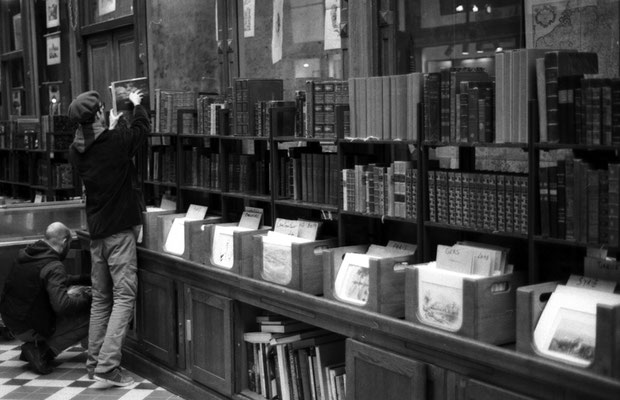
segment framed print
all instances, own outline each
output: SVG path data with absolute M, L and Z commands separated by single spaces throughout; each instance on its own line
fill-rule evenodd
M 46 28 L 51 28 L 60 26 L 59 9 L 59 0 L 46 0 Z
M 98 0 L 98 11 L 99 15 L 102 15 L 110 13 L 116 10 L 116 0 Z
M 594 52 L 598 54 L 599 73 L 604 76 L 617 76 L 619 72 L 619 48 L 615 44 L 620 38 L 620 29 L 617 22 L 619 17 L 620 0 L 525 0 L 524 5 L 526 44 L 526 48 L 572 49 L 582 51 Z
M 46 39 L 46 65 L 56 65 L 61 63 L 60 35 L 59 33 L 55 33 L 47 36 Z

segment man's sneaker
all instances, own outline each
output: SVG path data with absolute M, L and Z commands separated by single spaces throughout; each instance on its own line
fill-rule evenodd
M 48 364 L 41 353 L 40 348 L 36 346 L 34 342 L 26 342 L 21 346 L 22 354 L 29 364 L 33 370 L 39 374 L 44 375 L 48 374 L 52 372 L 52 368 Z
M 106 373 L 95 373 L 94 376 L 95 380 L 96 380 L 117 386 L 122 387 L 130 385 L 134 383 L 134 379 L 130 376 L 123 373 L 118 367 Z
M 94 380 L 95 379 L 94 376 L 95 375 L 94 370 L 87 368 L 88 379 L 90 380 Z

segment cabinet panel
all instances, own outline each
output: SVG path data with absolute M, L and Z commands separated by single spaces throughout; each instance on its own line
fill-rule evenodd
M 347 385 L 346 389 L 347 399 L 363 400 L 380 399 L 426 399 L 426 364 L 352 340 L 347 340 L 347 359 L 346 363 L 347 375 Z
M 170 366 L 175 366 L 176 350 L 175 342 L 177 337 L 174 281 L 169 278 L 139 269 L 138 304 L 139 337 L 141 341 L 141 345 L 145 352 Z
M 191 287 L 186 287 L 185 293 L 186 313 L 186 332 L 188 353 L 186 357 L 190 376 L 197 381 L 223 394 L 232 395 L 232 361 L 233 357 L 232 336 L 232 300 L 201 290 Z
M 489 384 L 470 379 L 461 378 L 460 380 L 457 399 L 462 400 L 494 400 L 498 399 L 509 400 L 532 400 L 532 397 L 523 396 L 511 391 L 505 390 Z

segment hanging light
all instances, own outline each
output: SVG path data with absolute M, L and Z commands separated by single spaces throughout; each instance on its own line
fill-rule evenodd
M 464 6 L 462 4 L 458 4 L 455 9 L 457 13 L 459 12 L 463 12 L 464 10 Z
M 480 10 L 479 9 L 476 4 L 473 4 L 472 7 L 472 12 L 476 13 Z

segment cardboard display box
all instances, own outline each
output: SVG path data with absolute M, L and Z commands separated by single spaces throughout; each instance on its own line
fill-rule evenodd
M 271 227 L 263 227 L 257 230 L 237 231 L 233 232 L 232 237 L 232 241 L 223 245 L 232 245 L 232 249 L 213 249 L 214 237 L 217 225 L 228 226 L 237 226 L 239 223 L 231 223 L 219 224 L 207 224 L 199 234 L 201 244 L 201 248 L 195 247 L 193 251 L 189 253 L 190 260 L 228 270 L 232 272 L 244 276 L 253 277 L 253 265 L 252 267 L 254 253 L 253 248 L 253 236 L 269 231 Z M 228 260 L 219 262 L 213 259 L 217 253 L 221 257 L 228 257 L 232 256 L 232 260 Z M 230 256 L 224 255 L 229 253 Z
M 458 289 L 445 287 L 440 285 L 419 288 L 419 269 L 415 266 L 407 268 L 405 274 L 405 320 L 427 325 L 452 332 L 456 334 L 491 344 L 503 344 L 515 342 L 516 298 L 517 288 L 526 282 L 525 274 L 520 271 L 498 276 L 484 277 L 462 277 L 462 287 Z M 420 305 L 420 298 L 427 303 Z M 423 310 L 424 316 L 419 312 Z
M 598 304 L 596 310 L 596 343 L 593 360 L 590 365 L 583 368 L 598 374 L 612 377 L 616 379 L 620 378 L 620 306 L 614 306 Z M 521 287 L 517 290 L 517 328 L 516 345 L 517 351 L 528 354 L 542 356 L 534 343 L 534 331 L 549 298 L 560 282 L 547 282 Z M 561 361 L 546 357 L 545 359 L 566 365 Z
M 329 249 L 323 253 L 323 260 L 325 272 L 323 284 L 325 297 L 334 300 L 353 305 L 371 311 L 399 318 L 404 316 L 405 292 L 404 268 L 393 268 L 400 264 L 409 264 L 414 262 L 414 254 L 403 256 L 390 257 L 377 259 L 370 259 L 369 264 L 367 282 L 367 301 L 363 304 L 356 304 L 339 297 L 336 288 L 336 280 L 346 253 L 366 253 L 370 245 L 356 245 Z
M 331 238 L 302 243 L 292 243 L 290 247 L 283 249 L 272 258 L 273 253 L 269 251 L 267 263 L 265 263 L 263 240 L 263 235 L 256 235 L 253 237 L 254 245 L 253 278 L 273 283 L 311 294 L 323 294 L 323 260 L 322 255 L 323 251 L 336 245 L 337 239 Z M 278 264 L 278 271 L 272 274 L 270 266 Z

